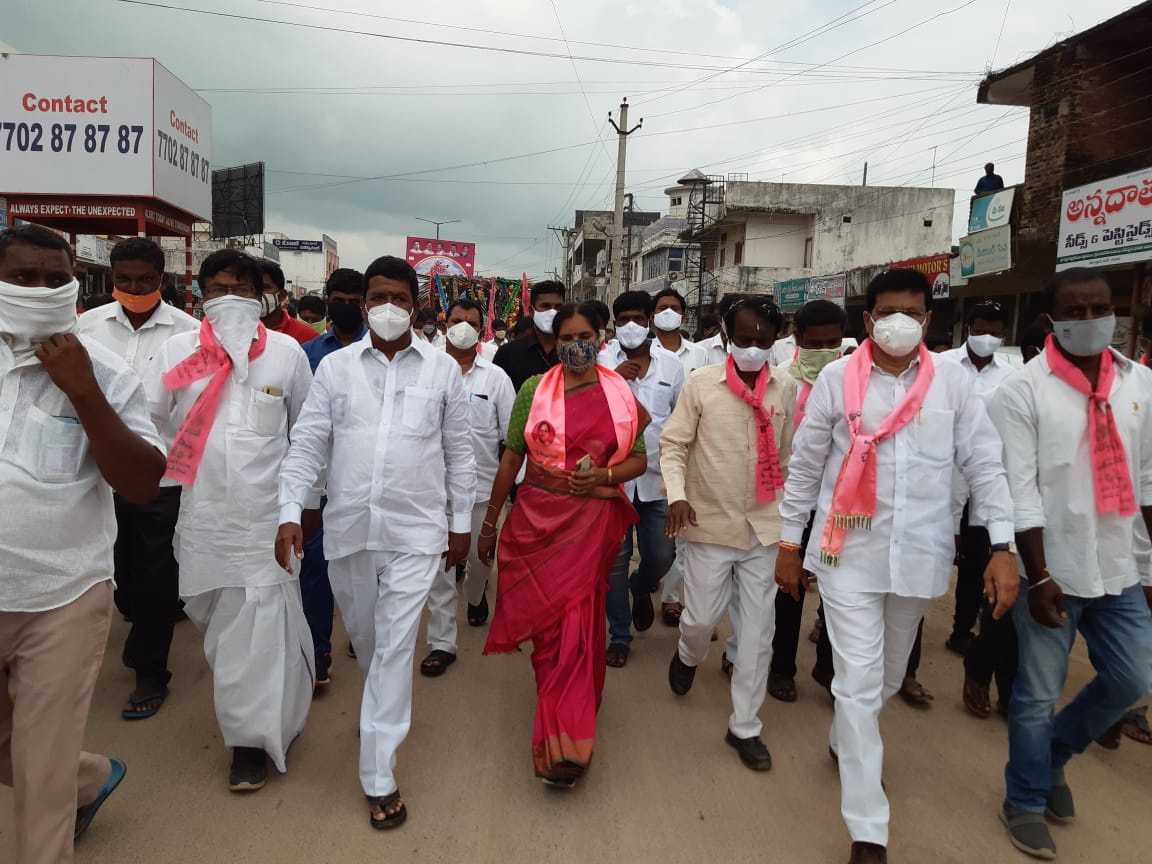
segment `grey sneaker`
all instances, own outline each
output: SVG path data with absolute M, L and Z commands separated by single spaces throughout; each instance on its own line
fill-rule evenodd
M 1024 853 L 1043 860 L 1054 860 L 1056 856 L 1056 849 L 1043 814 L 1021 810 L 1005 801 L 999 815 L 1002 822 L 1009 831 L 1010 841 L 1015 848 Z
M 1075 808 L 1072 793 L 1065 780 L 1063 770 L 1053 775 L 1050 791 L 1046 801 L 1045 815 L 1050 819 L 1061 824 L 1067 824 L 1073 822 L 1075 818 Z

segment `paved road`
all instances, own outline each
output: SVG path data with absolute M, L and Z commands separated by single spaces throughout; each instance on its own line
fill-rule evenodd
M 463 626 L 460 660 L 441 680 L 417 678 L 413 732 L 400 754 L 398 773 L 410 810 L 409 823 L 394 834 L 371 830 L 356 774 L 359 688 L 355 662 L 339 653 L 330 690 L 315 702 L 308 726 L 291 753 L 289 771 L 252 796 L 235 796 L 225 788 L 229 761 L 212 714 L 210 679 L 194 627 L 181 623 L 174 648 L 173 697 L 158 717 L 135 724 L 120 721 L 117 710 L 133 679 L 117 662 L 127 625 L 116 621 L 94 703 L 87 746 L 126 760 L 130 772 L 79 846 L 76 861 L 163 864 L 401 861 L 425 864 L 549 862 L 768 862 L 844 862 L 849 840 L 839 816 L 837 775 L 825 751 L 831 701 L 809 678 L 800 678 L 800 701 L 788 706 L 769 699 L 761 712 L 775 768 L 765 775 L 746 770 L 723 740 L 730 705 L 716 650 L 688 698 L 678 699 L 667 690 L 666 671 L 675 632 L 660 625 L 638 638 L 628 667 L 609 671 L 593 767 L 582 787 L 567 793 L 547 789 L 532 778 L 529 744 L 534 693 L 528 656 L 481 657 L 483 632 Z M 1008 843 L 996 816 L 1007 744 L 1004 723 L 971 719 L 960 705 L 961 662 L 942 648 L 952 604 L 938 601 L 928 623 L 921 678 L 938 696 L 933 708 L 920 713 L 896 701 L 883 719 L 887 747 L 886 782 L 893 804 L 891 860 L 918 864 L 1026 862 Z M 1152 860 L 1152 832 L 1148 812 L 1152 749 L 1127 740 L 1115 754 L 1093 747 L 1068 773 L 1079 804 L 1080 823 L 1054 831 L 1062 862 L 1139 862 Z M 14 860 L 10 794 L 0 789 L 0 862 Z M 1072 675 L 1079 685 L 1092 673 L 1085 657 L 1078 652 Z M 811 667 L 815 648 L 804 642 L 800 666 Z

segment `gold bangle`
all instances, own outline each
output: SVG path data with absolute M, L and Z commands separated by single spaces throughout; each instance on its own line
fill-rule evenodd
M 482 530 L 479 534 L 479 538 L 485 539 L 496 536 L 497 532 L 495 526 L 491 526 L 494 528 L 490 534 L 484 534 Z
M 488 526 L 493 528 L 493 529 L 497 528 L 497 524 L 486 521 L 483 521 L 485 522 L 482 522 L 482 526 Z
M 607 472 L 608 482 L 610 486 L 613 483 L 612 468 L 608 466 Z
M 802 549 L 801 545 L 779 541 L 778 546 L 781 550 L 794 552 L 798 552 Z

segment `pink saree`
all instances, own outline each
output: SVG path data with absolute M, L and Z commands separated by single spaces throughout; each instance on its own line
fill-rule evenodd
M 527 475 L 503 528 L 497 552 L 499 572 L 497 598 L 485 653 L 517 652 L 521 643 L 532 640 L 537 699 L 532 748 L 536 776 L 564 780 L 581 776 L 591 761 L 597 711 L 602 697 L 605 676 L 606 626 L 605 607 L 608 573 L 627 529 L 638 517 L 619 487 L 601 488 L 602 498 L 567 494 L 567 479 L 539 464 L 529 454 Z M 570 472 L 586 454 L 599 466 L 606 466 L 618 448 L 617 433 L 602 386 L 593 385 L 564 394 L 565 466 Z

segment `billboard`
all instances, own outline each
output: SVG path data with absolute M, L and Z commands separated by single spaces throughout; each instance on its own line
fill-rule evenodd
M 475 267 L 475 244 L 456 241 L 422 238 L 408 237 L 406 244 L 406 256 L 408 263 L 412 265 L 420 276 L 426 276 L 436 263 L 441 265 L 440 274 L 448 276 L 473 276 Z
M 973 233 L 991 228 L 1009 224 L 1014 197 L 1014 186 L 989 194 L 974 198 L 971 203 L 968 232 Z
M 272 242 L 278 249 L 285 251 L 311 252 L 318 253 L 324 251 L 324 245 L 323 241 L 282 239 L 273 239 Z
M 1012 268 L 1011 245 L 1011 228 L 1007 225 L 964 236 L 960 241 L 960 253 L 961 273 L 966 278 L 992 274 L 1008 270 Z
M 925 275 L 933 285 L 933 299 L 939 299 L 948 298 L 950 291 L 950 265 L 951 257 L 947 254 L 940 254 L 892 263 L 889 269 L 916 269 Z
M 264 162 L 258 162 L 213 171 L 211 190 L 212 234 L 214 239 L 247 236 L 264 233 Z
M 9 54 L 0 56 L 0 191 L 11 194 L 137 197 L 154 197 L 198 218 L 209 218 L 211 179 L 211 114 L 209 105 L 152 59 L 80 57 Z
M 794 311 L 802 308 L 807 299 L 808 279 L 794 279 L 774 283 L 773 295 L 780 309 L 786 311 Z
M 814 277 L 809 280 L 806 296 L 807 301 L 824 299 L 833 302 L 842 307 L 845 305 L 845 299 L 847 280 L 845 273 L 831 276 Z
M 1152 167 L 1098 183 L 1066 190 L 1062 197 L 1060 230 L 1057 248 L 1057 271 L 1074 266 L 1099 266 L 1124 264 L 1152 260 Z

